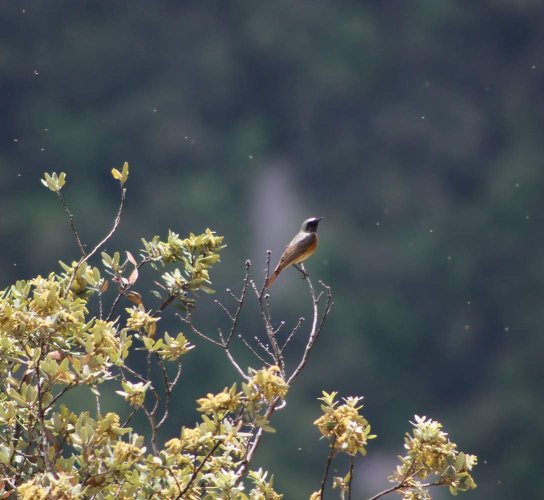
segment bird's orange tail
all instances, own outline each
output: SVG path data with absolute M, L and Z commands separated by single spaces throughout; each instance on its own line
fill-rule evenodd
M 276 270 L 273 274 L 269 276 L 265 282 L 265 283 L 264 287 L 266 288 L 270 287 L 280 273 L 280 270 Z

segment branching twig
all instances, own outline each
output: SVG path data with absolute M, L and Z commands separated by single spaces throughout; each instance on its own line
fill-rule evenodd
M 261 315 L 270 344 L 272 348 L 273 356 L 275 363 L 279 368 L 282 375 L 285 375 L 285 364 L 283 356 L 278 344 L 270 316 L 269 295 L 264 293 L 264 287 L 259 291 L 253 281 L 251 281 L 251 285 L 256 295 L 261 313 Z M 269 262 L 269 255 L 268 260 Z
M 76 265 L 73 271 L 65 291 L 65 296 L 67 295 L 72 285 L 77 273 L 78 269 L 94 255 L 113 235 L 117 229 L 120 223 L 124 205 L 126 192 L 125 188 L 121 187 L 121 196 L 119 208 L 112 227 L 110 231 L 106 235 L 88 254 L 82 256 Z
M 215 301 L 225 314 L 230 322 L 229 332 L 225 335 L 222 330 L 218 329 L 219 341 L 200 331 L 195 325 L 190 310 L 184 316 L 177 314 L 180 319 L 189 326 L 193 333 L 210 343 L 224 350 L 229 361 L 244 380 L 249 380 L 234 358 L 230 349 L 230 344 L 235 335 L 239 338 L 246 347 L 263 363 L 268 366 L 277 365 L 289 386 L 304 368 L 310 353 L 320 333 L 333 304 L 331 291 L 329 287 L 320 282 L 325 291 L 317 295 L 307 274 L 304 275 L 308 282 L 313 308 L 313 319 L 305 349 L 296 367 L 288 378 L 285 375 L 285 362 L 283 356 L 283 351 L 297 332 L 301 330 L 304 323 L 304 318 L 300 318 L 287 337 L 281 348 L 278 343 L 277 336 L 285 322 L 281 322 L 275 329 L 272 324 L 269 295 L 264 293 L 264 286 L 259 290 L 254 281 L 250 279 L 250 261 L 246 261 L 246 269 L 241 292 L 239 298 L 228 288 L 227 293 L 236 301 L 236 308 L 233 313 L 219 300 Z M 271 359 L 273 363 L 267 362 L 241 334 L 237 333 L 241 313 L 247 298 L 247 291 L 249 287 L 253 289 L 260 311 L 264 327 L 267 334 L 269 345 L 265 345 L 258 337 L 254 337 L 258 345 Z M 238 484 L 247 473 L 255 453 L 262 439 L 264 431 L 263 426 L 254 426 L 248 439 L 245 457 L 236 474 Z M 277 397 L 267 408 L 264 414 L 260 418 L 267 422 L 276 411 L 282 408 L 285 403 L 283 399 Z M 181 498 L 187 491 L 206 461 L 211 455 L 210 453 L 194 472 L 192 478 L 177 498 Z M 319 304 L 325 292 L 327 300 L 321 315 Z M 270 269 L 270 252 L 267 252 L 267 277 Z M 326 475 L 332 459 L 332 451 L 327 468 Z
M 322 282 L 319 283 L 325 288 L 327 298 L 324 310 L 320 319 L 319 316 L 319 310 L 318 306 L 321 294 L 317 297 L 316 296 L 312 283 L 309 277 L 306 278 L 309 288 L 313 303 L 313 319 L 308 341 L 305 348 L 303 355 L 297 367 L 290 376 L 286 382 L 290 385 L 303 369 L 308 359 L 310 353 L 318 338 L 324 323 L 333 306 L 332 293 L 330 288 Z M 302 263 L 301 266 L 303 268 Z
M 172 380 L 169 379 L 168 373 L 161 357 L 156 353 L 156 357 L 161 368 L 163 375 L 163 379 L 165 387 L 165 394 L 166 396 L 164 404 L 164 413 L 161 419 L 157 424 L 157 428 L 159 428 L 164 424 L 168 417 L 170 406 L 171 400 L 171 396 L 173 389 L 177 384 L 181 375 L 182 371 L 182 365 L 181 360 L 178 360 L 178 364 L 176 374 Z
M 221 301 L 215 299 L 215 303 L 225 312 L 231 323 L 231 327 L 226 338 L 221 329 L 218 329 L 219 341 L 212 338 L 203 333 L 194 325 L 190 311 L 188 311 L 185 318 L 178 314 L 177 316 L 189 326 L 192 332 L 209 342 L 223 349 L 229 361 L 244 380 L 248 380 L 248 377 L 241 368 L 235 359 L 230 349 L 230 344 L 238 326 L 240 315 L 244 305 L 249 284 L 249 272 L 251 265 L 251 261 L 247 260 L 245 264 L 245 276 L 243 281 L 243 285 L 240 297 L 238 297 L 229 289 L 226 290 L 236 302 L 237 306 L 233 315 Z
M 237 327 L 241 311 L 246 297 L 246 293 L 249 285 L 249 273 L 251 265 L 251 261 L 247 260 L 245 264 L 245 274 L 240 299 L 231 294 L 237 301 L 238 305 L 236 310 L 234 316 L 230 316 L 232 320 L 231 328 L 229 334 L 226 339 L 226 347 L 228 347 L 232 338 Z

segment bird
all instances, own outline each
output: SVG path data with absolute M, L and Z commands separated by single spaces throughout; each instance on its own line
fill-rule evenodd
M 270 287 L 280 273 L 289 266 L 293 265 L 303 272 L 296 264 L 303 262 L 315 252 L 318 240 L 317 233 L 317 229 L 319 222 L 325 217 L 312 217 L 303 222 L 300 230 L 286 247 L 274 271 L 266 280 L 264 286 L 266 288 Z

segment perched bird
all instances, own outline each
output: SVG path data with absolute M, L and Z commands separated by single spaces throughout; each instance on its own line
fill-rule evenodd
M 268 278 L 265 283 L 265 288 L 270 287 L 280 273 L 287 267 L 291 265 L 295 265 L 302 262 L 312 255 L 316 249 L 318 238 L 316 233 L 319 221 L 323 219 L 323 217 L 316 218 L 314 217 L 304 221 L 300 230 L 287 246 L 284 251 L 273 273 Z

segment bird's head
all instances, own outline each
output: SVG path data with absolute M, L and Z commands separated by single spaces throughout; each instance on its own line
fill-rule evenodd
M 302 225 L 301 230 L 307 232 L 316 232 L 319 222 L 325 217 L 319 217 L 317 218 L 313 217 L 304 221 Z

